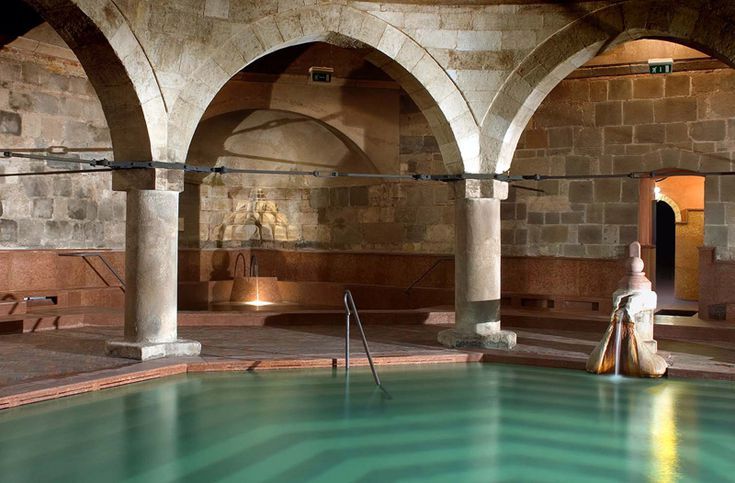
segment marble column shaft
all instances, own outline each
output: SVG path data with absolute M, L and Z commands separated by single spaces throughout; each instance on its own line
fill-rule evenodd
M 132 190 L 127 193 L 126 266 L 125 341 L 162 343 L 177 341 L 177 278 L 178 256 L 178 203 L 179 193 L 174 191 Z
M 179 195 L 178 191 L 129 189 L 127 193 L 126 212 L 126 247 L 125 272 L 126 286 L 124 340 L 107 342 L 108 353 L 115 356 L 144 360 L 169 356 L 198 355 L 202 346 L 197 342 L 177 339 L 178 237 L 178 211 Z
M 465 180 L 455 183 L 455 328 L 441 333 L 439 339 L 443 344 L 453 347 L 465 347 L 512 348 L 516 342 L 516 334 L 500 329 L 501 269 L 501 246 L 500 201 L 507 197 L 507 184 L 496 181 Z

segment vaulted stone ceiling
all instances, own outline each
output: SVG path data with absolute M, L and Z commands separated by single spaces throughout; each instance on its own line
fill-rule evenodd
M 2 5 L 2 15 L 0 15 L 0 46 L 4 46 L 18 37 L 24 34 L 33 28 L 43 23 L 43 19 L 29 6 L 24 2 L 20 0 L 3 0 Z
M 368 48 L 345 48 L 321 42 L 290 46 L 259 59 L 244 69 L 244 72 L 264 74 L 276 74 L 307 75 L 310 67 L 330 67 L 334 69 L 335 78 L 352 79 L 390 81 L 391 79 L 384 71 L 364 59 L 373 50 Z
M 397 0 L 390 3 L 397 4 L 432 5 L 516 5 L 539 4 L 549 4 L 547 3 L 558 4 L 563 3 L 574 4 L 591 3 L 598 0 L 573 0 L 565 2 L 558 0 L 460 0 L 456 1 L 438 0 Z M 364 3 L 384 3 L 384 0 L 364 0 Z

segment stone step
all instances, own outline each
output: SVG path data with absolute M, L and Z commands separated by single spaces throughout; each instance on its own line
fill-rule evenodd
M 0 334 L 43 331 L 44 330 L 55 330 L 63 328 L 80 327 L 86 325 L 123 325 L 123 314 L 122 309 L 113 309 L 105 307 L 76 306 L 72 307 L 59 307 L 52 305 L 32 307 L 28 312 L 4 315 L 0 317 Z
M 215 311 L 178 311 L 178 322 L 180 326 L 239 326 L 345 324 L 344 310 L 337 308 L 308 309 L 303 307 L 293 308 L 287 310 Z M 84 326 L 122 326 L 124 322 L 124 310 L 115 308 L 83 306 L 71 307 L 57 307 L 51 306 L 37 309 L 29 313 L 0 316 L 0 333 L 14 333 Z M 392 324 L 445 325 L 454 323 L 454 311 L 445 307 L 431 309 L 411 310 L 360 310 L 361 321 L 365 324 Z
M 548 312 L 512 311 L 503 310 L 501 319 L 505 328 L 534 329 L 588 332 L 602 334 L 606 329 L 609 323 L 609 318 L 595 317 L 571 313 Z M 705 321 L 696 317 L 666 316 L 655 316 L 654 338 L 687 341 L 712 341 L 735 342 L 735 324 L 724 322 Z
M 298 310 L 280 311 L 270 310 L 260 311 L 180 311 L 178 318 L 180 326 L 253 326 L 276 325 L 306 325 L 345 324 L 344 310 L 336 308 L 310 310 L 305 307 Z M 404 324 L 431 325 L 454 324 L 454 310 L 439 309 L 405 310 L 359 310 L 361 321 L 365 324 Z
M 0 292 L 0 301 L 10 300 L 15 301 L 22 301 L 27 307 L 41 307 L 56 306 L 60 307 L 93 306 L 124 307 L 124 293 L 118 286 L 103 286 L 101 287 L 85 287 L 65 289 L 51 289 L 5 292 Z M 25 301 L 29 297 L 36 299 Z M 0 314 L 3 314 L 2 308 L 0 308 Z

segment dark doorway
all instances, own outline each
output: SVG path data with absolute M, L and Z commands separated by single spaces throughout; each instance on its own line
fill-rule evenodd
M 662 295 L 669 294 L 673 297 L 674 291 L 676 236 L 676 224 L 674 211 L 668 204 L 662 201 L 656 201 L 655 228 L 656 266 L 656 290 Z

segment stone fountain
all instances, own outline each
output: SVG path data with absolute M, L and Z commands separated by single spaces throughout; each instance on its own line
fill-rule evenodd
M 617 289 L 613 295 L 613 312 L 610 323 L 601 341 L 590 355 L 586 368 L 588 372 L 599 374 L 610 374 L 643 377 L 661 377 L 666 373 L 667 363 L 657 352 L 657 344 L 653 337 L 654 315 L 657 304 L 657 295 L 651 288 L 651 283 L 645 276 L 640 243 L 634 241 L 629 247 L 629 257 L 626 263 L 628 273 L 620 281 Z

